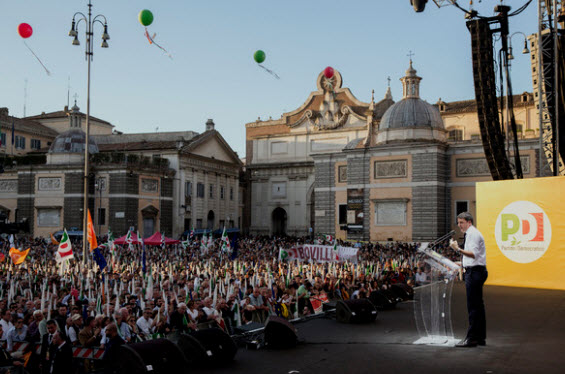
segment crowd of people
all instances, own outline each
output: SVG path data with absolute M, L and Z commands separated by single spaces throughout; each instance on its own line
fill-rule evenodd
M 7 240 L 2 243 L 0 251 L 4 256 L 0 266 L 0 331 L 3 347 L 0 356 L 0 367 L 11 367 L 11 373 L 24 369 L 33 373 L 63 373 L 86 372 L 100 367 L 100 363 L 93 360 L 72 360 L 72 347 L 99 347 L 104 349 L 104 361 L 111 362 L 120 345 L 163 337 L 173 333 L 216 327 L 231 335 L 235 334 L 238 326 L 254 322 L 263 323 L 272 314 L 288 319 L 299 318 L 316 312 L 312 301 L 369 297 L 371 292 L 389 287 L 394 283 L 417 285 L 428 283 L 433 272 L 418 253 L 419 243 L 338 243 L 343 246 L 358 248 L 356 261 L 317 263 L 279 260 L 279 250 L 303 244 L 318 243 L 318 239 L 300 238 L 244 237 L 234 240 L 231 252 L 222 252 L 220 238 L 204 248 L 199 240 L 190 241 L 188 247 L 105 246 L 100 248 L 108 265 L 103 269 L 91 257 L 84 263 L 81 258 L 81 242 L 72 242 L 75 248 L 74 259 L 64 264 L 55 262 L 56 245 L 44 239 L 16 238 L 16 247 L 30 250 L 22 265 L 13 265 L 8 254 L 10 246 Z M 453 255 L 445 242 L 434 249 L 445 255 Z

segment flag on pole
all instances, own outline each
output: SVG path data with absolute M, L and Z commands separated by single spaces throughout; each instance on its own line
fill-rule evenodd
M 188 236 L 187 240 L 192 241 L 194 239 L 195 235 L 194 230 L 194 226 L 190 232 L 189 237 Z
M 202 236 L 201 241 L 201 250 L 205 252 L 207 251 L 207 240 L 205 232 Z
M 333 250 L 336 258 L 336 261 L 339 261 L 339 257 L 337 245 L 337 240 L 334 240 Z
M 92 253 L 94 261 L 97 263 L 101 272 L 107 265 L 107 263 L 99 248 L 95 248 Z
M 98 247 L 96 235 L 94 229 L 94 227 L 89 208 L 87 211 L 88 215 L 87 220 L 87 239 L 90 245 L 90 250 L 91 252 L 96 248 Z
M 165 248 L 166 244 L 166 238 L 164 234 L 165 233 L 161 233 L 161 245 L 163 249 Z
M 229 253 L 231 249 L 229 239 L 225 231 L 225 225 L 224 227 L 221 240 L 221 250 L 226 253 Z
M 52 233 L 50 234 L 51 240 L 51 244 L 55 245 L 59 245 L 59 243 L 55 238 Z
M 56 261 L 59 263 L 63 261 L 64 260 L 69 260 L 73 258 L 74 258 L 72 249 L 72 245 L 70 240 L 68 234 L 65 229 L 62 237 L 61 238 L 57 253 L 56 254 Z
M 30 248 L 24 251 L 20 251 L 18 250 L 14 247 L 12 247 L 9 252 L 9 254 L 14 264 L 14 265 L 18 265 L 22 264 L 25 260 L 30 250 Z
M 190 244 L 190 239 L 185 240 L 187 241 L 181 241 L 181 244 L 183 248 L 184 249 L 186 250 Z
M 131 229 L 127 231 L 129 232 L 127 233 L 125 242 L 128 243 L 128 249 L 132 251 L 133 251 L 133 244 L 132 246 L 133 241 L 132 232 L 133 230 Z

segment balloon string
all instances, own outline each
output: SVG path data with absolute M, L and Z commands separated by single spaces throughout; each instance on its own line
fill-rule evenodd
M 51 74 L 50 72 L 39 58 L 29 46 L 24 39 L 24 43 L 25 45 L 37 60 L 45 70 L 48 76 L 52 75 Z
M 145 28 L 145 35 L 149 41 L 150 44 L 153 44 L 159 48 L 164 52 L 165 52 L 170 59 L 173 59 L 172 55 L 164 48 L 155 42 L 153 38 L 156 34 L 152 37 L 149 35 L 147 28 Z
M 259 68 L 260 67 L 266 71 L 270 74 L 274 76 L 275 78 L 280 79 L 280 78 L 276 73 L 271 70 L 267 68 L 262 65 L 259 64 Z

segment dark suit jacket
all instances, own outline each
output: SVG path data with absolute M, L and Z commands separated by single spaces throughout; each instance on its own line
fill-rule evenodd
M 55 349 L 51 364 L 53 369 L 52 372 L 54 374 L 73 374 L 73 361 L 72 363 L 73 355 L 71 345 L 67 342 L 65 342 L 64 345 Z
M 49 373 L 51 363 L 51 359 L 53 358 L 56 348 L 53 344 L 48 343 L 49 338 L 49 334 L 45 334 L 42 338 L 41 343 L 40 357 L 40 361 L 42 366 L 42 373 Z M 47 359 L 47 354 L 49 351 L 49 359 Z

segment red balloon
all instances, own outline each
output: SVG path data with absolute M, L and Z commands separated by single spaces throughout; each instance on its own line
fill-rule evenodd
M 32 35 L 33 31 L 32 27 L 28 24 L 26 23 L 22 23 L 18 25 L 18 32 L 21 37 L 25 39 L 30 37 Z
M 324 69 L 324 76 L 329 79 L 331 79 L 334 75 L 334 69 L 331 67 L 329 66 Z

